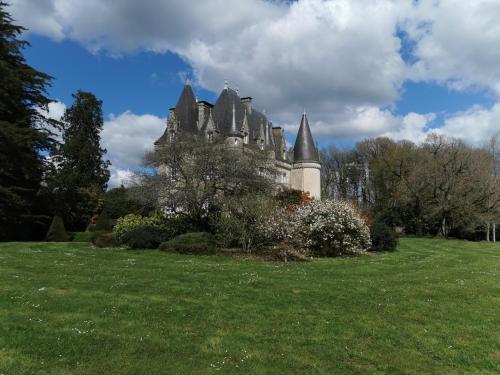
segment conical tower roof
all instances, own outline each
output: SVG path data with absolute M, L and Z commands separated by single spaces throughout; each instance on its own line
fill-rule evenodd
M 302 117 L 300 126 L 295 143 L 294 148 L 294 163 L 307 162 L 311 162 L 320 163 L 318 151 L 315 146 L 308 122 L 308 120 L 305 111 Z
M 175 107 L 175 111 L 177 118 L 179 122 L 179 129 L 182 131 L 197 132 L 198 130 L 196 123 L 198 119 L 198 111 L 196 99 L 190 84 L 186 84 L 183 90 Z

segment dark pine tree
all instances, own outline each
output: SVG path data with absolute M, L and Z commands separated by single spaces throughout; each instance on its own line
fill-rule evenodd
M 100 136 L 103 126 L 102 101 L 97 99 L 93 94 L 88 92 L 79 91 L 73 95 L 74 104 L 66 110 L 62 120 L 64 126 L 63 141 L 56 159 L 57 163 L 56 183 L 59 200 L 58 205 L 65 222 L 71 230 L 85 230 L 93 214 L 98 210 L 110 176 L 108 167 L 111 162 L 102 160 L 106 150 L 100 147 Z
M 22 52 L 29 44 L 19 37 L 25 29 L 14 24 L 7 10 L 7 3 L 0 1 L 0 240 L 21 239 L 31 239 L 45 232 L 53 213 L 45 212 L 40 203 L 44 200 L 40 198 L 41 184 L 45 169 L 44 158 L 56 144 L 52 132 L 48 130 L 47 123 L 57 124 L 52 120 L 47 120 L 41 110 L 46 109 L 51 100 L 46 96 L 46 89 L 51 80 L 50 76 L 34 69 L 27 64 Z

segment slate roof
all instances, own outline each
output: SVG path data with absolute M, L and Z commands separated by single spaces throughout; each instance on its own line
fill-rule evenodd
M 231 131 L 232 118 L 233 104 L 235 109 L 235 120 L 237 128 L 240 129 L 243 122 L 244 114 L 244 107 L 237 93 L 230 88 L 226 88 L 220 94 L 212 110 L 213 116 L 219 130 L 224 135 L 229 135 Z
M 207 102 L 202 101 L 205 105 L 204 123 L 197 126 L 199 108 L 196 99 L 191 86 L 186 83 L 175 107 L 175 117 L 178 122 L 178 129 L 192 133 L 205 132 L 210 118 L 211 122 L 210 127 L 223 136 L 242 136 L 241 131 L 245 114 L 245 107 L 236 91 L 228 87 L 223 89 L 214 105 Z M 266 147 L 275 151 L 276 159 L 288 162 L 320 162 L 319 155 L 314 143 L 305 112 L 302 117 L 294 148 L 286 151 L 286 144 L 281 130 L 276 132 L 267 118 L 262 112 L 252 108 L 251 112 L 247 112 L 249 143 L 256 144 L 261 136 L 265 142 Z M 165 132 L 154 144 L 166 142 L 168 138 L 168 128 Z M 233 124 L 233 105 L 235 123 Z M 264 129 L 261 135 L 261 125 Z M 283 150 L 286 155 L 283 159 Z
M 198 110 L 196 99 L 192 89 L 190 85 L 186 83 L 177 103 L 175 107 L 175 111 L 177 118 L 179 122 L 179 130 L 184 131 L 193 132 L 197 132 Z
M 295 163 L 300 162 L 314 162 L 319 163 L 320 161 L 318 152 L 314 144 L 307 117 L 305 112 L 302 117 L 300 126 L 295 143 L 293 153 L 293 160 Z
M 236 127 L 240 130 L 242 126 L 245 113 L 245 107 L 242 103 L 240 98 L 236 91 L 230 88 L 223 89 L 216 102 L 212 110 L 214 118 L 220 132 L 224 135 L 229 135 L 233 132 L 231 131 L 232 119 L 232 115 L 233 103 L 235 108 L 235 113 Z M 260 125 L 262 121 L 265 127 L 268 121 L 266 116 L 262 113 L 252 108 L 251 114 L 247 113 L 248 124 L 249 128 L 249 139 L 250 143 L 256 143 L 255 139 L 259 138 Z

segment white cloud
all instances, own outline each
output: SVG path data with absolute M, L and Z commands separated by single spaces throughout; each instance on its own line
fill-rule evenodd
M 225 1 L 148 0 L 147 4 L 131 0 L 112 1 L 98 0 L 12 0 L 12 12 L 15 19 L 35 32 L 59 40 L 66 38 L 77 42 L 96 52 L 102 50 L 114 55 L 146 50 L 161 53 L 169 51 L 177 54 L 191 65 L 198 85 L 216 92 L 220 90 L 225 79 L 238 86 L 242 94 L 254 96 L 256 107 L 265 108 L 275 124 L 283 124 L 290 132 L 296 130 L 304 106 L 308 112 L 313 131 L 317 136 L 358 139 L 370 136 L 387 135 L 397 139 L 404 137 L 420 140 L 427 134 L 435 115 L 410 113 L 405 116 L 395 116 L 388 108 L 399 96 L 402 83 L 407 79 L 436 81 L 455 90 L 487 88 L 500 97 L 500 21 L 500 2 L 496 0 L 421 0 L 417 2 L 410 0 L 301 0 L 290 2 L 255 0 Z M 118 160 L 121 166 L 136 166 L 145 149 L 163 130 L 164 126 L 154 127 L 162 121 L 159 117 L 138 116 L 127 112 L 107 122 L 103 135 L 111 158 Z M 456 136 L 462 135 L 477 143 L 493 130 L 498 110 L 497 105 L 491 109 L 474 108 L 464 113 L 449 116 L 440 132 Z M 401 57 L 402 42 L 396 34 L 397 30 L 405 30 L 414 46 L 412 52 L 413 64 L 405 64 Z M 148 136 L 139 129 L 156 129 Z M 142 123 L 137 129 L 131 123 Z
M 116 169 L 132 169 L 140 167 L 143 158 L 146 152 L 152 150 L 154 141 L 158 139 L 164 131 L 166 127 L 166 120 L 153 115 L 137 115 L 127 111 L 117 116 L 111 116 L 109 120 L 105 121 L 101 137 L 101 143 L 103 147 L 107 149 L 107 156 Z
M 134 175 L 133 171 L 126 169 L 115 168 L 114 166 L 111 166 L 110 171 L 111 172 L 109 181 L 108 182 L 108 188 L 114 188 L 122 186 L 120 185 L 127 186 L 131 185 Z
M 28 9 L 39 0 L 16 0 L 11 10 L 17 19 L 35 32 L 58 38 L 61 31 L 65 37 L 83 44 L 92 51 L 104 50 L 112 54 L 120 54 L 143 50 L 162 53 L 168 50 L 177 54 L 192 66 L 197 84 L 218 93 L 225 79 L 239 88 L 242 94 L 254 96 L 257 107 L 266 109 L 275 121 L 281 123 L 293 123 L 305 107 L 327 126 L 333 126 L 333 114 L 348 107 L 389 105 L 398 97 L 398 90 L 407 75 L 407 67 L 399 55 L 400 39 L 394 35 L 402 6 L 395 2 L 384 0 L 361 0 L 357 1 L 337 0 L 302 0 L 288 4 L 276 1 L 250 0 L 227 1 L 223 0 L 200 1 L 168 0 L 150 0 L 146 4 L 134 1 L 72 0 L 44 0 L 44 11 L 40 13 L 47 22 L 58 24 L 57 28 L 45 28 L 40 26 Z
M 109 159 L 112 163 L 110 169 L 111 174 L 108 186 L 110 188 L 117 187 L 122 184 L 126 186 L 131 183 L 133 175 L 133 171 L 141 167 L 143 157 L 148 151 L 152 150 L 154 142 L 159 138 L 166 128 L 166 120 L 150 114 L 137 115 L 128 111 L 116 116 L 112 116 L 104 123 L 103 130 L 101 134 L 101 145 L 108 150 L 105 158 Z
M 477 146 L 482 146 L 494 135 L 500 135 L 500 103 L 496 103 L 493 107 L 489 109 L 479 106 L 475 106 L 466 111 L 455 114 L 446 119 L 443 126 L 436 131 L 445 135 L 464 139 L 468 143 Z
M 57 100 L 56 101 L 49 103 L 47 110 L 43 109 L 39 110 L 42 115 L 49 119 L 60 121 L 62 118 L 66 109 L 66 105 L 62 102 Z M 51 132 L 53 137 L 60 142 L 62 141 L 62 136 L 61 129 L 57 128 L 52 125 L 48 123 L 43 123 L 43 127 Z
M 500 38 L 500 2 L 496 0 L 469 0 L 465 1 L 447 0 L 420 0 L 408 15 L 405 28 L 416 43 L 414 54 L 417 61 L 413 68 L 412 76 L 414 79 L 433 80 L 447 84 L 452 89 L 462 91 L 480 86 L 491 90 L 500 97 L 500 49 L 498 45 Z
M 61 120 L 63 116 L 66 109 L 66 105 L 63 102 L 59 101 L 55 101 L 48 104 L 48 112 L 46 112 L 47 117 L 48 117 L 55 120 Z

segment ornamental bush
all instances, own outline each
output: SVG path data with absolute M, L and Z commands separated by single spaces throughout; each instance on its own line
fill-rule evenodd
M 163 241 L 167 240 L 168 236 L 162 227 L 144 225 L 133 229 L 123 234 L 120 242 L 132 248 L 141 249 L 156 249 Z
M 162 243 L 159 248 L 161 251 L 176 252 L 184 254 L 203 255 L 211 255 L 216 253 L 216 245 L 215 240 L 212 234 L 205 232 L 195 232 L 191 233 L 185 233 L 174 238 L 167 242 Z
M 315 255 L 325 256 L 354 255 L 366 251 L 370 246 L 370 232 L 368 227 L 356 209 L 351 203 L 344 201 L 314 201 L 310 204 L 296 210 L 294 215 L 296 228 L 304 243 Z
M 159 214 L 148 217 L 135 214 L 130 214 L 118 219 L 113 231 L 116 239 L 119 243 L 127 245 L 134 248 L 157 248 L 160 243 L 171 238 L 171 234 L 165 222 L 164 218 Z
M 65 227 L 64 222 L 61 216 L 54 216 L 46 236 L 46 240 L 52 242 L 64 242 L 72 240 L 70 236 L 66 231 Z
M 373 251 L 395 251 L 398 243 L 398 237 L 394 230 L 383 222 L 375 222 L 370 228 L 372 244 L 371 249 Z
M 99 234 L 101 233 L 97 232 L 93 232 L 87 231 L 85 232 L 75 232 L 73 233 L 72 242 L 92 242 L 93 238 L 94 238 Z

